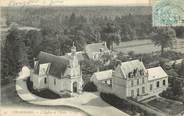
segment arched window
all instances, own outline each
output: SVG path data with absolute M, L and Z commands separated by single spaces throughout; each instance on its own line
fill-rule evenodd
M 137 79 L 137 85 L 139 85 L 139 79 Z
M 150 91 L 152 91 L 153 87 L 152 83 L 151 85 L 150 83 Z
M 132 79 L 131 81 L 131 87 L 135 86 L 134 85 L 134 83 Z
M 166 81 L 164 79 L 163 81 L 163 85 L 165 86 L 166 85 Z
M 142 87 L 142 92 L 144 95 L 145 91 L 145 87 Z
M 131 95 L 133 98 L 134 94 L 134 90 L 131 90 Z
M 137 88 L 137 96 L 141 95 L 139 93 L 139 88 Z
M 54 85 L 56 85 L 56 79 L 54 79 Z
M 45 77 L 44 79 L 44 84 L 48 83 L 47 82 L 47 79 Z
M 159 81 L 157 81 L 157 89 L 160 85 L 159 84 Z
M 77 82 L 73 82 L 73 92 L 77 92 Z
M 142 79 L 142 84 L 144 84 L 145 83 L 144 76 Z

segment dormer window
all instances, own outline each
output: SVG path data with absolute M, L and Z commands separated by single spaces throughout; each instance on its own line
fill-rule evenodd
M 68 68 L 71 68 L 71 65 L 67 65 Z
M 140 72 L 140 75 L 144 75 L 144 72 L 142 68 L 139 72 Z
M 135 77 L 137 73 L 137 69 L 134 69 L 133 74 Z
M 103 48 L 100 48 L 99 51 L 102 52 L 103 52 Z
M 131 72 L 129 72 L 128 75 L 129 78 L 132 78 L 133 77 L 133 73 Z

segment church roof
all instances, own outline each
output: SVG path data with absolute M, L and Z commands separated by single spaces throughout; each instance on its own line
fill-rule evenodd
M 97 43 L 87 44 L 85 48 L 85 50 L 89 58 L 93 58 L 93 56 L 94 56 L 96 52 L 100 52 L 100 48 L 101 49 L 104 51 L 108 51 L 108 47 L 107 49 L 106 43 L 102 42 L 103 43 Z
M 104 80 L 112 78 L 112 72 L 114 71 L 110 70 L 104 70 L 106 71 L 102 71 L 94 73 L 95 76 L 97 80 Z
M 39 65 L 42 64 L 47 63 L 51 63 L 50 70 L 49 69 L 49 74 L 58 78 L 61 78 L 62 74 L 63 76 L 65 71 L 66 70 L 68 65 L 69 65 L 69 59 L 68 59 L 64 56 L 58 56 L 54 55 L 44 52 L 40 52 L 38 56 L 39 61 Z M 36 69 L 39 70 L 39 68 Z M 35 72 L 40 72 L 38 71 L 37 71 Z
M 122 62 L 120 66 L 122 73 L 123 74 L 125 78 L 129 77 L 130 72 L 132 75 L 134 72 L 138 73 L 136 72 L 141 71 L 145 72 L 145 68 L 143 63 L 141 61 L 137 60 L 131 60 L 133 61 Z
M 159 66 L 157 67 L 147 69 L 148 73 L 148 80 L 153 80 L 163 78 L 168 76 L 164 70 L 163 71 L 162 67 Z

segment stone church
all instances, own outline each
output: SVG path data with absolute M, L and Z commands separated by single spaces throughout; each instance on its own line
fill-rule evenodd
M 66 95 L 66 94 L 71 96 L 75 94 L 73 93 L 81 93 L 82 91 L 83 80 L 82 79 L 82 74 L 79 62 L 77 56 L 76 52 L 76 48 L 73 43 L 73 47 L 71 49 L 71 53 L 63 56 L 58 56 L 54 55 L 44 52 L 40 52 L 38 56 L 38 60 L 34 61 L 34 69 L 31 74 L 31 80 L 33 83 L 33 88 L 37 90 L 48 89 L 62 96 L 62 95 Z

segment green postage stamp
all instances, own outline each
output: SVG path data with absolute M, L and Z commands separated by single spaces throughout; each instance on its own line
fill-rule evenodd
M 184 26 L 184 0 L 153 0 L 152 5 L 152 22 L 153 26 Z

